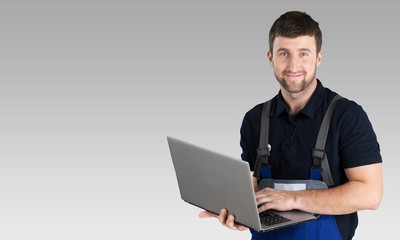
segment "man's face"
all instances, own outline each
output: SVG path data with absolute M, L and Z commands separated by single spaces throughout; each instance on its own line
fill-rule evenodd
M 273 48 L 273 53 L 269 52 L 268 54 L 268 58 L 272 66 L 276 78 L 281 85 L 281 87 L 289 93 L 293 94 L 303 92 L 316 78 L 316 69 L 320 64 L 322 56 L 322 52 L 316 53 L 316 47 L 315 38 L 310 36 L 298 36 L 300 37 L 293 38 L 279 37 L 275 38 Z

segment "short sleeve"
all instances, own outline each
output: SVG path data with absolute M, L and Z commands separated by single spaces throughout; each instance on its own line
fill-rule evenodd
M 242 153 L 241 156 L 242 160 L 246 161 L 249 163 L 251 171 L 253 171 L 255 166 L 259 137 L 261 112 L 262 104 L 256 106 L 245 114 L 242 123 L 240 130 L 240 145 L 242 149 Z
M 347 105 L 341 119 L 339 142 L 339 151 L 341 162 L 344 168 L 349 168 L 382 162 L 379 144 L 371 123 L 366 113 L 361 106 L 352 101 L 348 101 Z

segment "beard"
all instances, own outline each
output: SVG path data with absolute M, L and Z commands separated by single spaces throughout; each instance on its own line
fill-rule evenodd
M 316 76 L 316 71 L 312 71 L 314 72 L 308 76 L 306 72 L 303 72 L 304 79 L 293 81 L 291 81 L 285 78 L 285 73 L 284 71 L 280 77 L 276 73 L 275 76 L 276 78 L 282 87 L 288 92 L 292 94 L 300 93 L 301 92 L 308 88 L 315 78 Z

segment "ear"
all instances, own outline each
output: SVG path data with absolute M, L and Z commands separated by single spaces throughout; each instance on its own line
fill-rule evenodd
M 322 59 L 322 51 L 320 51 L 317 55 L 317 66 L 318 68 L 321 63 Z
M 271 66 L 273 66 L 273 56 L 271 52 L 269 50 L 267 53 L 267 58 Z

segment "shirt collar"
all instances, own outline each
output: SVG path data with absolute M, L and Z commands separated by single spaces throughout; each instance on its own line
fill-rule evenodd
M 311 97 L 309 101 L 304 108 L 299 111 L 299 113 L 303 114 L 311 118 L 314 117 L 320 106 L 323 98 L 322 95 L 327 93 L 323 86 L 321 82 L 317 78 L 317 86 Z M 289 108 L 283 99 L 281 92 L 280 90 L 278 96 L 277 94 L 276 106 L 275 111 L 272 111 L 272 115 L 278 116 L 284 112 L 289 112 Z

